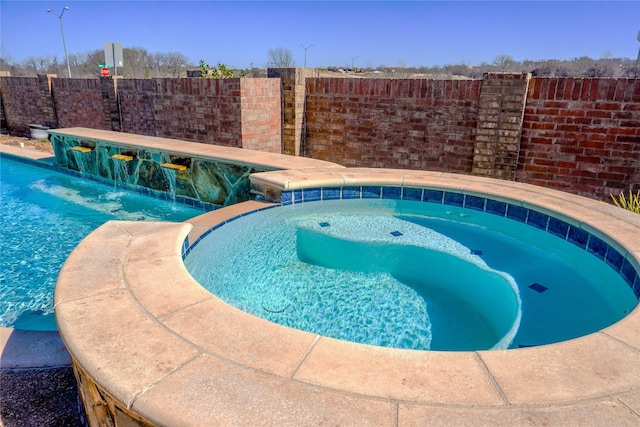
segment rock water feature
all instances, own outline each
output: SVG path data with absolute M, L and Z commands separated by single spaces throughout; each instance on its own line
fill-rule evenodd
M 193 205 L 200 204 L 204 207 L 212 209 L 237 203 L 250 199 L 250 183 L 248 178 L 251 173 L 272 170 L 251 165 L 233 163 L 228 161 L 204 158 L 178 153 L 166 152 L 146 147 L 140 147 L 96 139 L 52 133 L 51 140 L 58 166 L 103 179 L 141 191 L 160 192 L 162 197 Z

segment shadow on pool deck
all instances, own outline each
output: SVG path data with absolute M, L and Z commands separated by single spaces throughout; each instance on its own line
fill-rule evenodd
M 84 426 L 84 413 L 78 395 L 76 382 L 70 363 L 70 357 L 57 332 L 22 331 L 9 328 L 0 328 L 0 426 L 10 427 L 39 426 Z

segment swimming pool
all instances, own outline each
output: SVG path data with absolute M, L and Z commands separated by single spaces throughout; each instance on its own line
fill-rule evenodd
M 434 191 L 440 199 L 448 197 L 455 203 L 427 203 L 414 200 L 355 199 L 314 201 L 272 208 L 238 218 L 212 230 L 209 235 L 194 244 L 185 259 L 185 265 L 196 280 L 221 299 L 249 313 L 283 325 L 353 342 L 408 349 L 469 350 L 529 347 L 566 340 L 594 332 L 614 323 L 631 311 L 638 302 L 633 290 L 620 274 L 588 250 L 588 234 L 542 213 L 499 202 L 469 196 L 466 208 L 454 202 L 461 194 Z M 590 244 L 595 249 L 598 243 L 595 236 Z
M 53 291 L 58 271 L 69 254 L 82 239 L 97 227 L 109 220 L 163 221 L 183 221 L 203 213 L 200 209 L 157 199 L 93 181 L 85 180 L 57 171 L 52 167 L 44 167 L 4 155 L 1 158 L 1 180 L 0 193 L 2 238 L 0 242 L 0 326 L 31 330 L 57 330 L 53 315 Z

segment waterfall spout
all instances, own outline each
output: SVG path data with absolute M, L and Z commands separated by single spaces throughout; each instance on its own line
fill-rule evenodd
M 173 169 L 179 171 L 184 171 L 188 168 L 186 166 L 182 165 L 175 164 L 171 163 L 164 163 L 160 166 L 169 169 Z
M 133 160 L 133 156 L 130 156 L 122 154 L 116 154 L 112 156 L 112 159 L 127 162 Z
M 83 153 L 87 153 L 92 151 L 92 148 L 81 146 L 73 146 L 75 147 L 71 147 L 70 150 L 77 151 Z

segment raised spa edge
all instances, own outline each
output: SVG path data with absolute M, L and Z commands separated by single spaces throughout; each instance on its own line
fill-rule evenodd
M 190 224 L 109 222 L 83 240 L 64 265 L 55 291 L 55 310 L 61 336 L 71 354 L 88 415 L 94 425 L 113 419 L 145 425 L 318 425 L 366 425 L 485 424 L 520 425 L 543 419 L 550 424 L 600 422 L 605 424 L 636 425 L 640 420 L 640 314 L 638 306 L 622 320 L 596 333 L 565 342 L 529 348 L 496 351 L 452 352 L 399 350 L 345 342 L 277 325 L 237 310 L 210 294 L 190 277 L 182 261 L 183 252 L 204 233 L 221 223 L 272 204 L 253 200 L 195 217 Z M 281 204 L 283 192 L 320 188 L 369 187 L 428 188 L 497 200 L 547 214 L 592 233 L 618 251 L 637 272 L 640 264 L 640 216 L 601 202 L 529 185 L 461 175 L 412 171 L 355 169 L 335 171 L 319 170 L 274 171 L 251 176 L 255 191 Z

